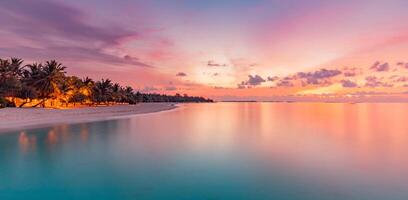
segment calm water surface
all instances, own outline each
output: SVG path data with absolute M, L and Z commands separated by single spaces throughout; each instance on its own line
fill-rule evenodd
M 408 200 L 408 104 L 338 104 L 304 103 L 217 103 L 213 104 L 190 104 L 173 111 L 102 122 L 71 125 L 58 125 L 53 127 L 0 134 L 0 199 L 110 199 L 178 199 L 199 200 L 232 199 L 237 200 L 278 199 L 340 199 L 371 200 L 375 199 Z

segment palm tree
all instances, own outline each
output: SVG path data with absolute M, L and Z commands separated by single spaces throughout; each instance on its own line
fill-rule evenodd
M 56 93 L 59 90 L 58 85 L 60 83 L 64 80 L 66 67 L 59 63 L 54 60 L 50 60 L 52 61 L 47 61 L 43 67 L 43 65 L 33 66 L 35 74 L 32 71 L 32 86 L 36 88 L 38 92 L 39 96 L 42 100 L 39 104 L 33 106 L 35 107 L 42 103 L 43 108 L 45 106 L 45 102 L 48 98 L 52 98 L 52 95 Z
M 94 82 L 91 78 L 87 77 L 86 77 L 82 79 L 83 84 L 86 86 L 91 86 L 95 83 Z
M 81 105 L 86 98 L 87 98 L 86 95 L 85 95 L 78 91 L 77 91 L 73 93 L 70 97 L 68 101 L 69 103 L 73 103 L 75 107 L 76 102 L 77 103 L 81 103 Z
M 134 94 L 136 102 L 136 103 L 143 102 L 143 94 L 138 91 L 137 91 L 135 95 Z
M 10 60 L 8 59 L 2 60 L 4 59 L 0 59 L 0 97 L 12 97 L 13 104 L 15 104 L 14 100 L 18 93 L 21 88 L 21 83 L 20 81 L 22 74 L 24 66 L 22 66 L 23 60 L 18 58 L 11 58 Z
M 71 79 L 67 78 L 65 78 L 65 80 L 60 83 L 58 89 L 58 94 L 57 96 L 61 98 L 59 98 L 61 102 L 61 103 L 65 103 L 67 107 L 69 102 L 70 96 L 67 94 L 70 92 L 74 90 L 75 90 L 75 85 L 73 84 Z
M 24 99 L 24 102 L 18 106 L 20 107 L 20 108 L 27 104 L 31 102 L 31 100 L 37 98 L 37 91 L 32 87 L 28 85 L 23 84 L 18 94 L 17 95 L 18 98 Z
M 42 64 L 34 63 L 33 64 L 25 65 L 25 67 L 23 70 L 22 69 L 20 83 L 21 81 L 21 89 L 19 93 L 18 97 L 24 99 L 23 103 L 18 106 L 22 107 L 33 99 L 37 98 L 38 96 L 38 92 L 36 88 L 33 85 L 33 84 L 39 76 L 40 78 L 42 68 L 43 68 Z
M 10 66 L 11 70 L 14 74 L 15 75 L 20 76 L 23 68 L 25 67 L 22 65 L 23 63 L 25 61 L 19 58 L 11 58 L 11 61 Z
M 22 74 L 23 78 L 24 79 L 29 82 L 29 81 L 33 80 L 37 78 L 41 75 L 43 67 L 44 66 L 40 63 L 34 63 L 32 64 L 26 65 L 26 69 L 24 70 Z
M 137 98 L 134 93 L 133 90 L 133 88 L 129 86 L 127 86 L 124 90 L 125 95 L 126 99 L 126 102 L 130 104 L 136 104 L 137 102 Z
M 111 100 L 112 100 L 112 83 L 110 79 L 102 79 L 101 81 L 97 81 L 94 86 L 92 92 L 94 100 L 98 103 L 98 104 L 102 102 L 107 103 Z
M 11 58 L 10 60 L 6 59 L 7 60 L 0 59 L 0 74 L 1 78 L 4 78 L 17 77 L 21 76 L 24 66 L 22 66 L 23 60 L 18 58 Z
M 121 86 L 117 83 L 114 83 L 112 86 L 112 100 L 115 102 L 121 102 L 123 98 L 122 97 L 123 90 Z
M 185 95 L 176 94 L 175 96 L 156 94 L 143 94 L 139 92 L 134 93 L 133 88 L 128 86 L 124 88 L 117 83 L 113 84 L 110 79 L 105 79 L 95 82 L 91 79 L 86 77 L 82 80 L 75 76 L 65 76 L 65 71 L 66 67 L 54 60 L 48 61 L 44 64 L 38 63 L 23 66 L 23 59 L 11 58 L 9 59 L 0 59 L 0 107 L 9 106 L 15 106 L 15 99 L 19 98 L 24 100 L 20 107 L 22 107 L 33 100 L 37 98 L 41 99 L 39 103 L 32 107 L 35 107 L 41 104 L 44 108 L 45 102 L 49 99 L 57 99 L 63 102 L 68 106 L 68 103 L 82 103 L 88 99 L 92 103 L 105 103 L 109 105 L 109 102 L 134 104 L 140 102 L 212 102 L 212 100 L 201 97 L 192 97 Z M 10 97 L 13 102 L 9 101 Z
M 92 102 L 92 90 L 95 84 L 95 83 L 91 78 L 87 77 L 86 77 L 81 80 L 82 82 L 82 87 L 80 89 L 81 93 L 85 95 L 86 96 L 85 100 L 87 99 Z

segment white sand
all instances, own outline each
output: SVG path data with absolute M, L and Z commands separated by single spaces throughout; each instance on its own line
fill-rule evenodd
M 3 132 L 28 128 L 43 127 L 54 124 L 73 123 L 77 123 L 107 120 L 122 116 L 128 116 L 138 114 L 150 113 L 168 110 L 176 108 L 175 104 L 171 103 L 141 103 L 143 104 L 131 105 L 121 105 L 102 107 L 92 107 L 69 109 L 55 109 L 33 108 L 8 108 L 0 109 L 0 133 Z

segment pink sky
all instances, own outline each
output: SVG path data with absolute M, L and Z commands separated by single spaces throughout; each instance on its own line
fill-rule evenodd
M 376 0 L 339 1 L 307 0 L 300 1 L 262 0 L 214 0 L 142 1 L 52 0 L 25 1 L 21 0 L 7 0 L 0 2 L 2 12 L 0 36 L 0 57 L 23 57 L 27 62 L 57 59 L 68 67 L 70 74 L 95 78 L 110 78 L 124 85 L 130 85 L 144 92 L 181 93 L 211 97 L 220 100 L 232 100 L 321 99 L 355 98 L 362 99 L 373 96 L 381 100 L 405 98 L 408 88 L 408 28 L 407 1 L 399 0 L 384 1 Z

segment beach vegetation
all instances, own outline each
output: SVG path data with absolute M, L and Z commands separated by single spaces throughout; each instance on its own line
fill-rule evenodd
M 174 95 L 170 95 L 151 93 L 142 93 L 129 86 L 122 86 L 118 83 L 114 83 L 111 79 L 103 79 L 95 81 L 88 77 L 82 78 L 75 76 L 68 76 L 64 65 L 55 60 L 46 61 L 45 63 L 35 63 L 24 65 L 24 60 L 17 58 L 11 58 L 9 59 L 0 59 L 0 107 L 37 107 L 66 108 L 80 106 L 94 106 L 124 104 L 135 104 L 145 102 L 212 102 L 212 100 L 204 98 L 178 94 Z

